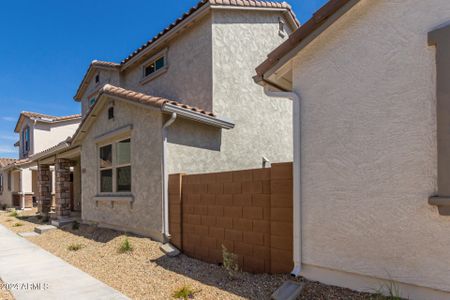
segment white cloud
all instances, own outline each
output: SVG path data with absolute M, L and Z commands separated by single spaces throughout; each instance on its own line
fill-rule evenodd
M 14 147 L 0 146 L 0 154 L 9 154 L 16 153 L 17 151 Z
M 0 118 L 4 121 L 10 122 L 13 122 L 17 120 L 18 119 L 14 117 L 4 116 Z
M 14 135 L 0 135 L 0 140 L 2 140 L 15 141 L 19 139 L 19 138 Z

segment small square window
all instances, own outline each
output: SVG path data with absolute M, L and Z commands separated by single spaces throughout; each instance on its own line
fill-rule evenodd
M 100 80 L 99 74 L 98 73 L 95 77 L 95 83 L 98 83 Z
M 144 77 L 148 76 L 154 73 L 159 70 L 164 68 L 166 63 L 165 58 L 166 57 L 162 56 L 155 60 L 154 60 L 144 68 Z
M 114 118 L 114 107 L 109 107 L 108 112 L 108 119 L 110 120 Z

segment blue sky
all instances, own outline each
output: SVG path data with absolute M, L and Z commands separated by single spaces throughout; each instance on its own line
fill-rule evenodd
M 99 1 L 89 0 L 63 1 L 58 0 L 1 1 L 0 7 L 0 157 L 16 157 L 17 153 L 13 146 L 18 137 L 13 132 L 15 123 L 21 111 L 32 111 L 56 115 L 65 115 L 79 113 L 80 107 L 72 98 L 90 62 L 94 59 L 119 62 L 137 48 L 152 37 L 198 2 L 198 0 L 122 0 Z M 302 24 L 326 1 L 322 0 L 289 0 Z

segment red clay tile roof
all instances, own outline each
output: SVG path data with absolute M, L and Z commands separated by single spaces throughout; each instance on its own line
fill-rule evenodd
M 16 161 L 15 159 L 7 158 L 0 158 L 0 168 L 2 168 L 6 166 L 15 162 Z
M 330 0 L 318 10 L 313 15 L 310 19 L 290 35 L 288 39 L 270 53 L 268 55 L 266 60 L 256 68 L 256 80 L 262 80 L 265 73 L 268 71 L 286 55 L 311 34 L 322 25 L 331 17 L 348 3 L 353 1 L 358 2 L 353 0 Z
M 81 118 L 81 115 L 79 114 L 70 115 L 66 116 L 53 116 L 45 114 L 33 112 L 27 112 L 25 111 L 20 114 L 23 115 L 23 116 L 35 119 L 40 119 L 44 121 L 50 122 L 54 122 L 63 121 Z
M 130 90 L 125 89 L 111 85 L 107 84 L 99 91 L 99 96 L 102 94 L 119 97 L 135 102 L 161 108 L 166 104 L 171 104 L 179 107 L 184 109 L 214 117 L 215 115 L 211 112 L 195 107 L 191 106 L 175 101 L 160 97 L 148 95 Z
M 31 119 L 35 119 L 39 121 L 52 123 L 72 120 L 81 119 L 81 115 L 79 114 L 70 115 L 66 116 L 54 116 L 40 113 L 23 111 L 20 115 L 15 127 L 15 132 L 19 131 L 18 130 L 18 126 L 20 122 L 23 117 L 27 117 Z
M 251 0 L 201 0 L 197 5 L 193 7 L 187 12 L 164 29 L 154 37 L 132 53 L 121 62 L 121 66 L 122 65 L 129 61 L 135 56 L 157 41 L 160 38 L 170 31 L 187 18 L 203 7 L 207 5 L 223 6 L 238 7 L 246 7 L 280 9 L 285 9 L 292 15 L 293 19 L 297 24 L 298 27 L 300 24 L 295 15 L 291 7 L 288 3 L 284 2 L 261 1 Z

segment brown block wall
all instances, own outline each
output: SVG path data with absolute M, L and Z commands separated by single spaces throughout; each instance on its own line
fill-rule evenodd
M 172 243 L 188 255 L 212 263 L 222 263 L 222 245 L 238 256 L 238 262 L 241 268 L 245 271 L 257 273 L 288 273 L 293 269 L 292 251 L 292 163 L 272 164 L 272 168 L 192 175 L 171 175 L 169 179 L 169 228 L 172 238 Z

